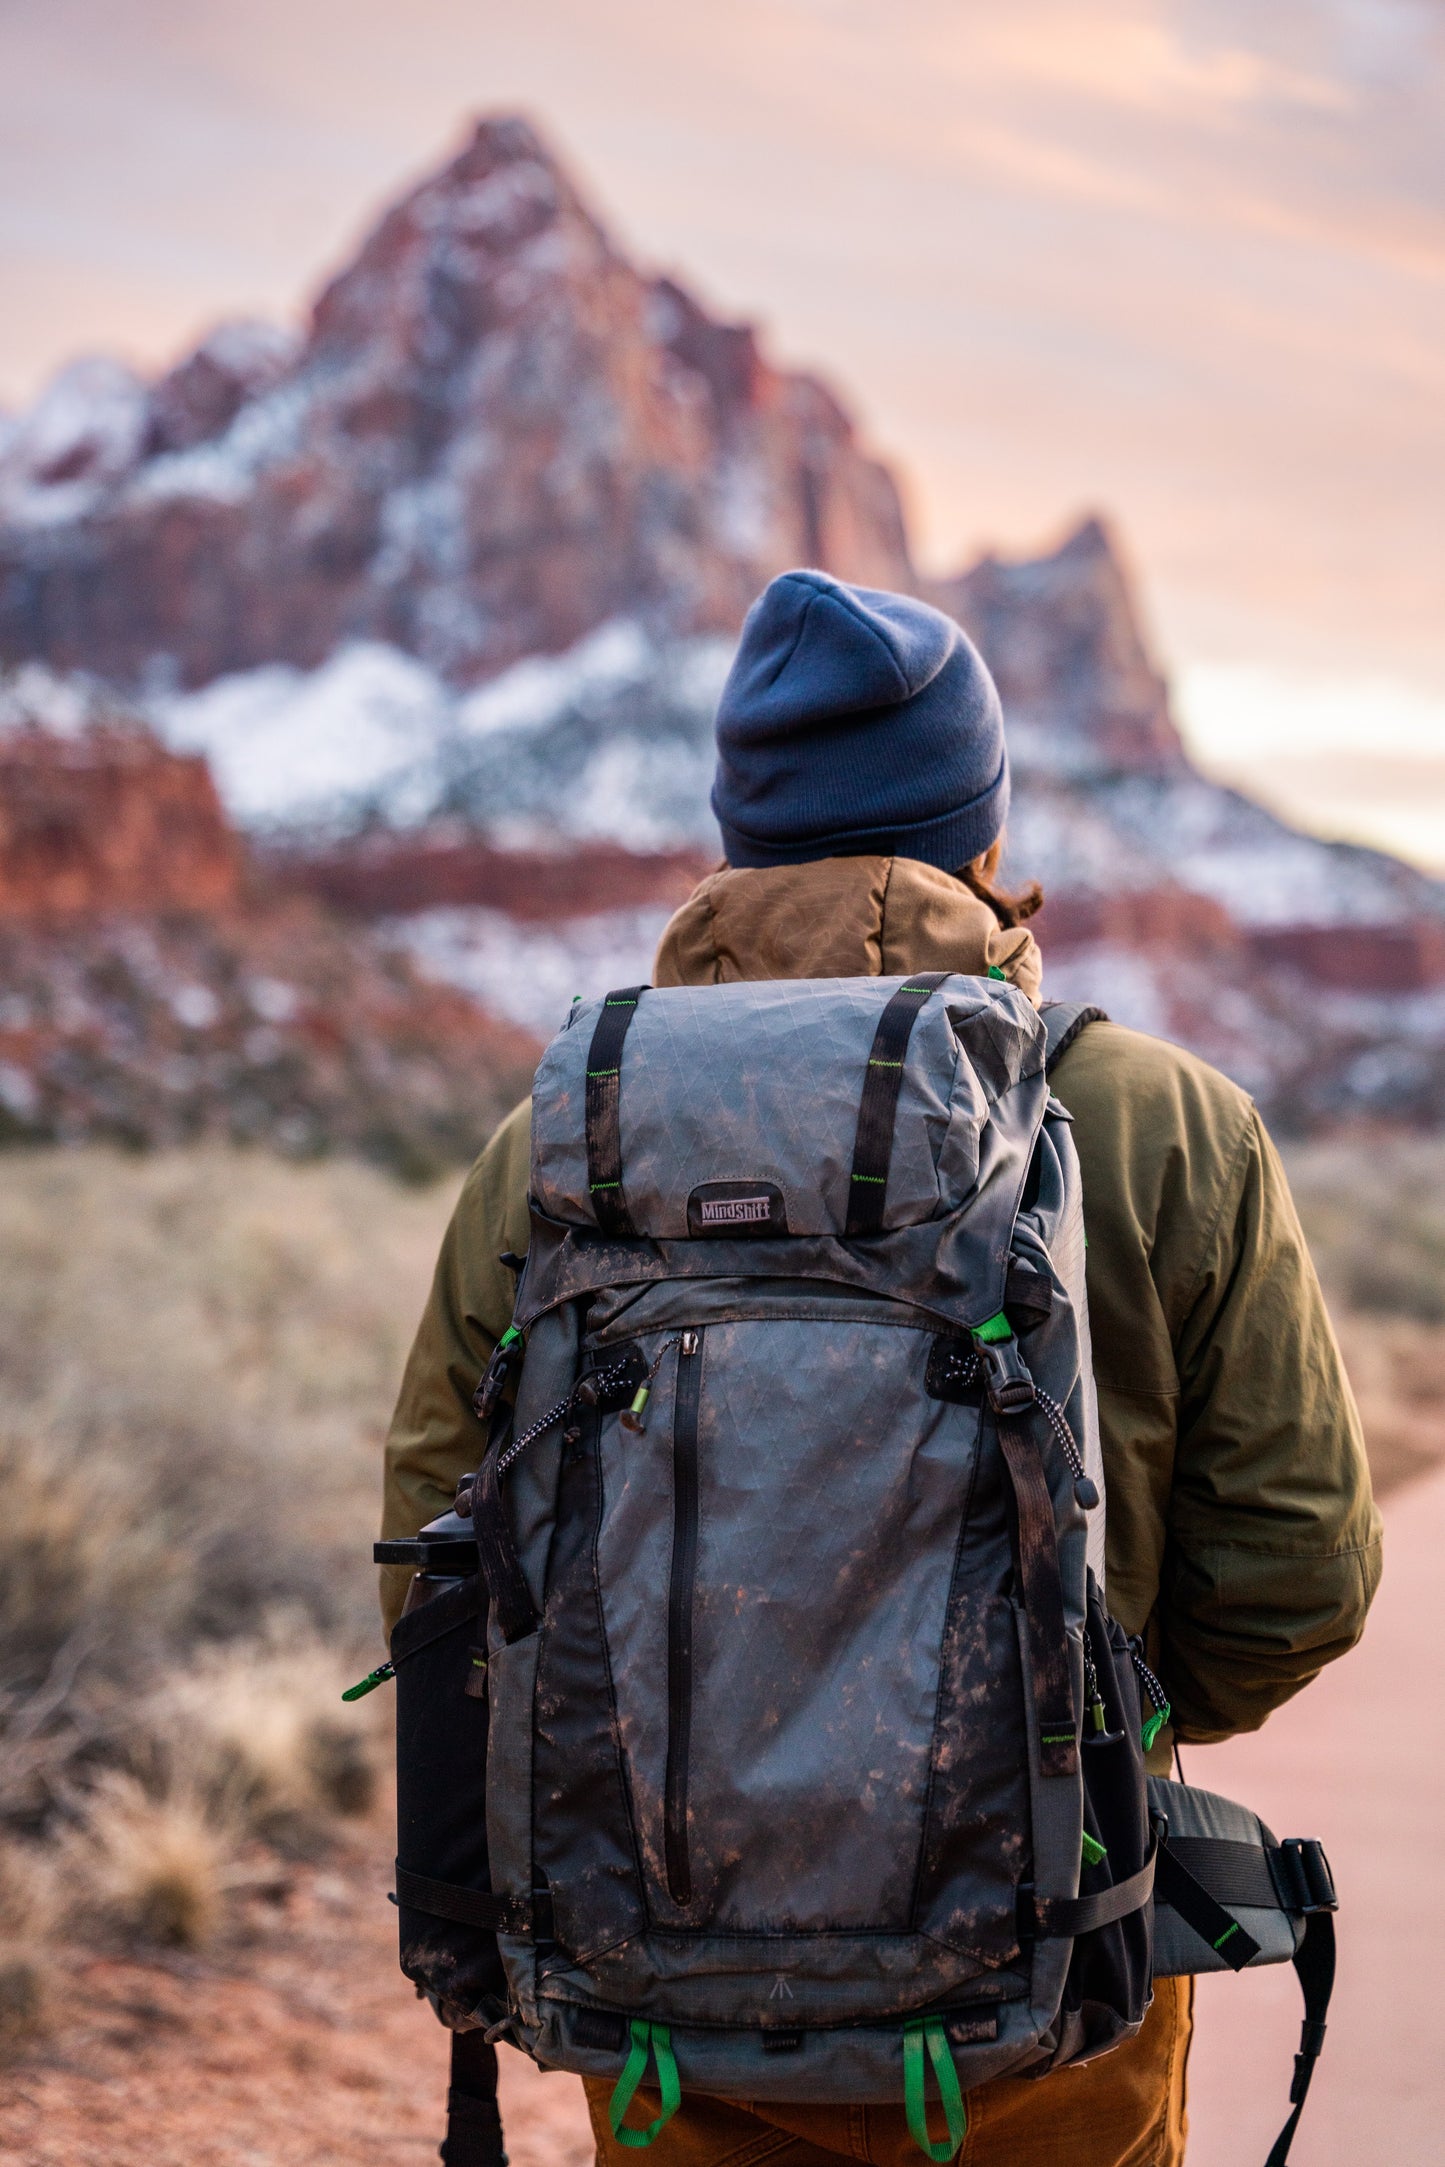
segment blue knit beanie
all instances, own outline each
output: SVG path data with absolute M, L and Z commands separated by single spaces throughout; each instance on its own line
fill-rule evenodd
M 949 616 L 908 596 L 849 585 L 821 571 L 797 570 L 775 577 L 748 613 L 716 715 L 717 771 L 711 798 L 730 865 L 753 868 L 836 855 L 898 854 L 954 871 L 985 851 L 1002 831 L 1010 798 L 1001 704 L 988 670 L 968 638 Z

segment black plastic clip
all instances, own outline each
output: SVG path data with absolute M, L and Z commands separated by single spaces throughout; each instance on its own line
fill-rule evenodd
M 1016 1338 L 984 1338 L 974 1333 L 974 1346 L 984 1367 L 987 1394 L 995 1414 L 1020 1414 L 1035 1405 L 1037 1396 L 1034 1382 L 1023 1361 Z
M 1288 1911 L 1303 1915 L 1337 1910 L 1338 1902 L 1330 1866 L 1322 1845 L 1315 1839 L 1287 1839 L 1280 1844 L 1271 1861 L 1280 1897 Z
M 479 1383 L 472 1401 L 473 1409 L 479 1420 L 487 1422 L 494 1411 L 504 1390 L 513 1357 L 521 1345 L 522 1334 L 510 1325 L 497 1344 L 487 1369 Z

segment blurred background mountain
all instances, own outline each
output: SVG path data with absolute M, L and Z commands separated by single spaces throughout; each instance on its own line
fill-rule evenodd
M 340 1145 L 418 1169 L 473 1149 L 574 993 L 642 975 L 667 912 L 718 853 L 707 797 L 712 709 L 744 607 L 771 575 L 797 562 L 925 594 L 956 613 L 984 650 L 1003 690 L 1017 777 L 1009 870 L 1045 878 L 1049 987 L 1196 1048 L 1252 1090 L 1281 1129 L 1309 1131 L 1359 1117 L 1432 1124 L 1445 1114 L 1445 884 L 1375 850 L 1318 840 L 1195 769 L 1180 738 L 1117 536 L 1091 516 L 1038 559 L 980 562 L 945 580 L 918 571 L 896 482 L 824 383 L 772 364 L 752 326 L 718 321 L 679 283 L 637 269 L 532 124 L 507 116 L 481 121 L 458 155 L 390 208 L 316 302 L 299 341 L 259 324 L 224 325 L 157 381 L 94 358 L 62 370 L 0 448 L 0 916 L 0 1090 L 11 1135 L 160 1142 L 216 1134 L 308 1152 Z

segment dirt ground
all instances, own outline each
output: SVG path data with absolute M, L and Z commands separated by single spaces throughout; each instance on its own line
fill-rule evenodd
M 174 1957 L 150 1963 L 82 1955 L 56 1987 L 57 2000 L 68 2010 L 39 2051 L 0 2074 L 0 2159 L 16 2167 L 380 2167 L 433 2161 L 444 2125 L 447 2037 L 396 1968 L 387 1827 L 378 1820 L 320 1868 L 299 1869 L 283 1898 L 253 1901 L 237 1941 L 207 1957 Z M 503 2108 L 512 2167 L 582 2167 L 594 2154 L 579 2082 L 565 2075 L 541 2075 L 518 2054 L 503 2048 Z

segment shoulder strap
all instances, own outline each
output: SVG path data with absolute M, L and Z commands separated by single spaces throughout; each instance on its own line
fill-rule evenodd
M 890 997 L 876 1027 L 860 1102 L 845 1232 L 848 1238 L 876 1233 L 882 1227 L 896 1111 L 904 1062 L 917 1013 L 949 973 L 931 972 L 912 974 Z
M 649 988 L 644 985 L 614 990 L 605 996 L 595 1024 L 586 1066 L 585 1135 L 590 1199 L 601 1231 L 616 1237 L 633 1237 L 636 1232 L 623 1190 L 619 1114 L 621 1061 L 624 1042 L 642 995 Z
M 1075 1002 L 1048 1001 L 1042 1004 L 1040 1014 L 1046 1030 L 1045 1069 L 1049 1074 L 1089 1023 L 1110 1020 L 1106 1012 L 1096 1006 Z

